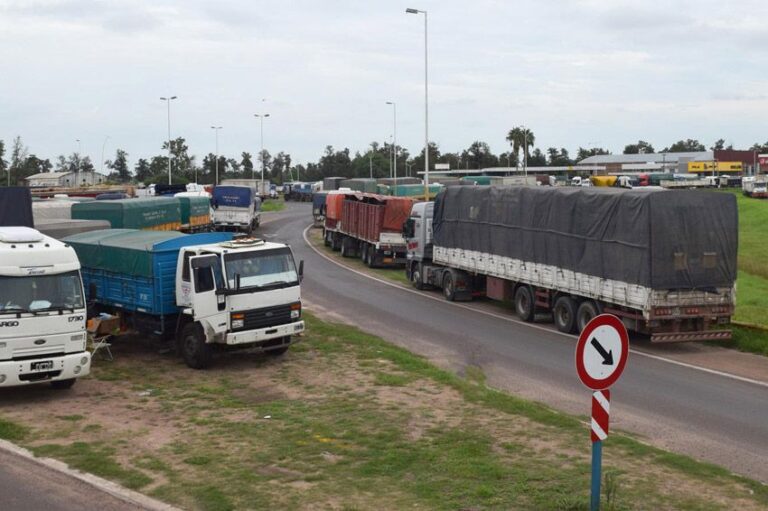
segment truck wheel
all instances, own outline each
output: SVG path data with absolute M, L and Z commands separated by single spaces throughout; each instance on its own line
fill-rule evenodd
M 341 248 L 341 244 L 340 240 L 338 236 L 332 233 L 331 236 L 331 247 L 333 251 L 339 251 Z
M 368 244 L 366 243 L 362 243 L 360 250 L 360 258 L 363 263 L 366 261 L 369 248 Z
M 200 327 L 194 323 L 190 323 L 183 328 L 180 340 L 181 346 L 181 352 L 185 362 L 190 368 L 199 369 L 203 369 L 209 367 L 212 363 L 212 350 L 210 345 L 205 342 L 205 337 Z
M 351 257 L 351 255 L 352 251 L 350 246 L 351 242 L 351 239 L 345 237 L 342 241 L 340 250 L 342 258 L 343 257 Z
M 453 277 L 450 272 L 446 272 L 443 278 L 442 286 L 443 290 L 443 294 L 446 300 L 451 301 L 455 301 L 456 297 L 455 285 Z
M 598 306 L 591 300 L 585 300 L 578 307 L 576 315 L 577 332 L 581 332 L 591 320 L 599 314 Z
M 325 231 L 324 234 L 324 245 L 327 247 L 331 246 L 331 239 L 330 241 L 331 234 L 329 231 Z
M 567 333 L 574 333 L 576 326 L 576 305 L 574 300 L 567 296 L 561 296 L 556 301 L 553 310 L 553 315 L 555 326 L 560 332 Z
M 52 388 L 59 390 L 63 390 L 71 388 L 75 383 L 76 379 L 72 378 L 72 379 L 57 380 L 50 383 Z
M 368 251 L 367 257 L 366 264 L 369 268 L 375 268 L 376 266 L 376 249 L 372 246 L 371 246 Z
M 410 276 L 410 280 L 412 284 L 415 288 L 422 291 L 425 287 L 423 280 L 423 269 L 421 263 L 414 263 L 411 267 Z
M 529 286 L 519 286 L 515 293 L 514 300 L 515 311 L 520 319 L 526 322 L 533 322 L 535 315 L 535 305 L 533 295 Z

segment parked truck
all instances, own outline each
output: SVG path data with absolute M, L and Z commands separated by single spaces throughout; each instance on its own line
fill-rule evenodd
M 742 188 L 744 196 L 755 198 L 768 198 L 768 176 L 761 175 L 759 176 L 751 176 L 745 177 L 742 181 Z
M 172 197 L 158 197 L 154 198 L 109 200 L 75 203 L 71 204 L 71 218 L 78 220 L 108 220 L 112 228 L 119 229 L 124 228 L 163 231 L 172 231 L 181 229 L 181 217 L 179 200 Z
M 520 319 L 533 321 L 537 313 L 551 313 L 557 329 L 566 333 L 580 332 L 591 319 L 602 312 L 617 315 L 630 330 L 649 335 L 652 342 L 665 342 L 731 339 L 731 332 L 727 328 L 734 310 L 738 227 L 736 203 L 734 195 L 680 190 L 671 201 L 667 192 L 616 189 L 450 187 L 440 194 L 435 203 L 416 203 L 403 229 L 408 240 L 407 276 L 416 288 L 430 286 L 442 289 L 447 300 L 469 300 L 476 296 L 511 302 Z
M 49 382 L 56 389 L 70 388 L 78 378 L 89 374 L 91 358 L 86 348 L 87 339 L 86 324 L 86 305 L 78 258 L 72 248 L 29 227 L 27 226 L 0 227 L 0 387 Z M 16 207 L 25 207 L 17 202 Z
M 300 281 L 303 273 L 303 262 L 296 267 L 291 249 L 286 245 L 249 238 L 235 240 L 230 233 L 201 233 L 188 235 L 170 232 L 146 232 L 120 229 L 94 232 L 73 236 L 66 240 L 74 249 L 81 261 L 83 279 L 91 301 L 95 303 L 98 311 L 119 315 L 124 329 L 175 340 L 178 351 L 191 368 L 203 368 L 211 366 L 214 348 L 254 348 L 276 355 L 284 353 L 305 327 L 301 317 Z
M 214 188 L 212 196 L 213 218 L 214 229 L 222 231 L 238 231 L 250 234 L 260 225 L 261 213 L 261 200 L 256 191 L 248 186 L 221 185 Z
M 244 186 L 252 188 L 256 193 L 257 196 L 263 201 L 270 197 L 271 195 L 270 191 L 271 185 L 270 181 L 258 179 L 225 179 L 221 181 L 221 186 Z
M 359 256 L 368 267 L 404 265 L 406 252 L 406 243 L 402 233 L 402 225 L 408 218 L 413 202 L 410 198 L 385 196 L 374 194 L 350 192 L 329 192 L 326 198 L 326 214 L 324 230 L 324 240 L 326 245 L 341 251 L 342 256 L 349 257 Z

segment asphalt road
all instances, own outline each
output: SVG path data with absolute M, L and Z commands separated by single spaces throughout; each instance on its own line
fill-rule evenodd
M 0 451 L 0 494 L 2 501 L 0 508 L 5 511 L 139 511 L 143 508 L 122 501 L 75 478 L 11 453 Z
M 497 317 L 435 299 L 439 294 L 410 292 L 358 275 L 319 256 L 303 240 L 303 230 L 311 221 L 310 204 L 289 203 L 285 211 L 274 217 L 261 228 L 265 238 L 290 243 L 297 258 L 305 260 L 305 278 L 301 288 L 305 304 L 325 317 L 338 318 L 430 358 L 439 364 L 459 372 L 469 364 L 481 366 L 491 385 L 570 413 L 588 416 L 590 412 L 590 393 L 578 380 L 574 366 L 575 337 L 562 335 L 548 327 L 521 323 L 502 312 Z M 632 431 L 651 444 L 724 466 L 737 473 L 768 483 L 768 388 L 652 358 L 631 354 L 624 375 L 612 389 L 611 428 Z M 584 449 L 588 449 L 588 431 L 585 426 Z

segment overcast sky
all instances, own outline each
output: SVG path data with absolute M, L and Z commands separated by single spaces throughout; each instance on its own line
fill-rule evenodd
M 137 158 L 158 154 L 166 132 L 166 108 L 159 96 L 178 95 L 171 108 L 172 136 L 184 136 L 197 157 L 214 150 L 213 124 L 221 125 L 220 152 L 229 156 L 259 149 L 259 124 L 253 113 L 268 112 L 264 131 L 265 147 L 272 153 L 288 151 L 296 162 L 316 161 L 326 145 L 363 151 L 372 140 L 381 141 L 393 134 L 392 109 L 385 101 L 397 101 L 397 141 L 415 154 L 423 147 L 424 128 L 423 17 L 404 13 L 406 6 L 429 10 L 430 136 L 444 152 L 464 149 L 474 140 L 486 141 L 496 153 L 506 150 L 505 134 L 514 125 L 530 125 L 539 147 L 566 147 L 573 155 L 579 146 L 601 146 L 620 153 L 624 145 L 644 138 L 659 149 L 681 138 L 698 138 L 708 146 L 719 137 L 742 149 L 768 137 L 768 1 L 582 1 L 448 0 L 186 1 L 0 0 L 0 140 L 20 135 L 33 153 L 50 158 L 77 150 L 81 138 L 83 151 L 98 163 L 105 138 L 108 159 L 117 147 L 127 149 L 132 167 Z

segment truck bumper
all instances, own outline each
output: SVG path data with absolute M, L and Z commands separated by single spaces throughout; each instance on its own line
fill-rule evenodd
M 7 387 L 25 385 L 37 383 L 77 378 L 90 374 L 91 354 L 86 351 L 83 352 L 48 358 L 40 358 L 31 360 L 15 361 L 6 361 L 0 362 L 0 387 Z M 43 369 L 33 369 L 33 365 L 40 365 L 41 362 L 51 362 L 50 367 Z
M 265 344 L 269 341 L 278 338 L 291 336 L 303 332 L 305 328 L 304 321 L 298 321 L 296 322 L 260 329 L 232 333 L 228 333 L 225 339 L 226 345 L 242 345 L 251 344 L 257 347 L 261 344 Z M 276 346 L 272 346 L 273 343 L 269 343 L 271 348 Z
M 679 332 L 655 333 L 651 335 L 651 342 L 656 343 L 670 343 L 679 342 L 702 341 L 720 341 L 732 339 L 732 332 L 728 330 L 709 330 L 711 331 L 688 332 Z

